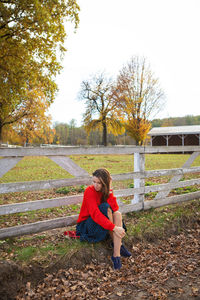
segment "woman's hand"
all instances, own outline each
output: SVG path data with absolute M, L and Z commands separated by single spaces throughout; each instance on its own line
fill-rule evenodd
M 113 230 L 113 231 L 119 238 L 123 238 L 125 235 L 126 234 L 124 228 L 117 226 L 115 226 Z

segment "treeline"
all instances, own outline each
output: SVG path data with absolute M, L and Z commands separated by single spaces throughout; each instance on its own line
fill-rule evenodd
M 68 145 L 101 145 L 102 143 L 102 131 L 101 131 L 97 129 L 92 131 L 88 134 L 86 132 L 84 128 L 84 126 L 76 127 L 76 122 L 73 118 L 73 120 L 71 120 L 69 124 L 65 123 L 58 123 L 58 122 L 54 124 L 54 132 L 55 132 L 53 140 L 53 144 Z M 108 145 L 125 145 L 123 144 L 130 145 L 135 144 L 135 141 L 129 136 L 127 136 L 126 131 L 124 134 L 115 136 L 111 133 L 108 133 L 107 140 L 108 138 Z
M 183 126 L 196 125 L 200 125 L 200 115 L 195 116 L 189 115 L 187 115 L 183 117 L 174 117 L 159 119 L 154 119 L 152 122 L 152 128 L 155 127 L 161 127 L 178 126 Z
M 84 126 L 78 127 L 76 126 L 76 122 L 73 118 L 69 124 L 65 123 L 58 123 L 58 122 L 54 124 L 54 129 L 55 133 L 53 141 L 54 144 L 69 145 L 101 145 L 102 141 L 102 133 L 100 130 L 96 130 L 92 131 L 89 135 L 85 132 Z M 173 117 L 161 119 L 154 119 L 151 123 L 152 127 L 182 126 L 193 125 L 200 125 L 200 115 L 196 116 L 188 115 L 184 117 Z M 134 145 L 135 141 L 126 133 L 116 136 L 111 133 L 108 133 L 108 145 Z
M 102 145 L 102 131 L 97 129 L 92 131 L 88 134 L 83 126 L 77 126 L 77 123 L 75 119 L 73 119 L 68 123 L 60 122 L 56 122 L 53 126 L 50 131 L 45 131 L 41 137 L 36 136 L 28 140 L 24 140 L 21 135 L 13 134 L 13 130 L 8 130 L 9 134 L 4 141 L 10 144 L 23 145 L 34 145 L 36 146 L 42 144 L 72 145 L 76 146 L 83 145 Z M 173 117 L 161 119 L 156 119 L 152 120 L 151 124 L 152 128 L 155 127 L 180 126 L 195 125 L 200 125 L 200 115 L 196 116 L 188 115 L 184 117 Z M 123 134 L 115 135 L 111 133 L 108 133 L 108 146 L 119 145 L 135 145 L 134 139 L 129 136 L 126 131 Z M 146 142 L 148 144 L 148 138 Z

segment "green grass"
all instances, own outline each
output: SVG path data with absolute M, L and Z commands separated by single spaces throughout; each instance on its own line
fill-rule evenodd
M 37 254 L 37 250 L 36 247 L 30 246 L 29 247 L 16 249 L 16 253 L 18 260 L 23 261 L 29 261 Z
M 82 155 L 80 156 L 71 156 L 70 158 L 76 163 L 90 174 L 96 169 L 101 167 L 105 167 L 109 170 L 111 174 L 115 174 L 133 172 L 134 168 L 134 156 L 132 155 Z M 190 156 L 189 154 L 145 154 L 145 170 L 163 169 L 167 169 L 178 168 L 182 167 L 187 160 Z M 200 166 L 200 156 L 199 155 L 191 166 Z
M 33 157 L 25 157 L 13 168 L 8 172 L 0 179 L 0 183 L 16 182 L 31 181 L 35 181 L 56 179 L 69 178 L 74 177 L 59 166 L 54 162 L 47 157 Z M 109 170 L 111 174 L 117 174 L 124 173 L 133 172 L 134 168 L 134 155 L 81 155 L 79 156 L 70 156 L 73 161 L 88 172 L 90 175 L 96 169 L 101 167 L 105 167 Z M 145 154 L 145 170 L 180 168 L 186 161 L 190 155 L 186 154 Z M 194 162 L 192 166 L 200 166 L 200 155 Z
M 22 160 L 17 163 L 17 165 L 8 172 L 0 179 L 0 183 L 16 182 L 31 181 L 37 181 L 55 179 L 70 178 L 74 177 L 71 175 L 66 171 L 57 165 L 57 164 L 47 157 L 24 157 Z
M 87 155 L 82 155 L 80 156 L 70 156 L 70 158 L 82 168 L 86 170 L 89 174 L 92 174 L 95 170 L 96 169 L 103 167 L 108 169 L 111 174 L 115 174 L 131 172 L 133 171 L 133 161 L 134 163 L 133 155 Z
M 56 241 L 52 242 L 48 242 L 48 238 L 45 238 L 42 244 L 38 244 L 34 245 L 30 245 L 26 247 L 20 247 L 18 243 L 14 242 L 10 244 L 8 249 L 7 250 L 8 253 L 12 253 L 13 260 L 15 261 L 19 261 L 28 263 L 34 261 L 40 262 L 39 261 L 50 263 L 52 259 L 53 256 L 54 258 L 66 255 L 70 253 L 73 253 L 84 247 L 88 247 L 90 246 L 86 243 L 82 243 L 78 240 L 67 240 L 67 239 L 57 243 Z M 26 237 L 20 239 L 20 242 L 24 242 L 31 241 L 31 239 Z
M 176 227 L 176 231 L 181 232 L 179 231 L 184 230 L 185 222 L 192 222 L 194 218 L 198 219 L 200 212 L 200 200 L 193 200 L 192 202 L 174 205 L 170 205 L 165 207 L 155 209 L 151 209 L 147 211 L 134 212 L 127 214 L 127 217 L 135 221 L 128 225 L 128 237 L 130 237 L 141 240 L 144 239 L 150 240 L 155 238 L 163 238 L 170 227 L 170 231 L 174 227 Z
M 80 185 L 82 186 L 72 187 L 73 186 L 67 187 L 62 187 L 57 189 L 56 192 L 56 193 L 63 194 L 69 194 L 70 192 L 74 192 L 83 193 L 86 187 L 85 185 Z
M 183 194 L 190 193 L 198 191 L 198 188 L 194 186 L 188 186 L 190 187 L 177 188 L 174 190 L 172 190 L 176 192 L 176 194 Z

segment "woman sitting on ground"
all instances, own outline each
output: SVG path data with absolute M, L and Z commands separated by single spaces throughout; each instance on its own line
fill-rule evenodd
M 111 189 L 111 178 L 110 174 L 106 169 L 102 168 L 103 169 L 97 169 L 93 174 L 93 185 L 88 186 L 85 191 L 81 208 L 79 216 L 77 221 L 76 234 L 80 236 L 80 241 L 98 242 L 106 239 L 109 232 L 113 242 L 113 254 L 111 258 L 112 260 L 114 269 L 120 269 L 121 267 L 120 255 L 126 257 L 132 256 L 131 254 L 122 244 L 122 239 L 125 235 L 125 231 L 122 225 L 122 214 L 118 211 L 119 207 Z

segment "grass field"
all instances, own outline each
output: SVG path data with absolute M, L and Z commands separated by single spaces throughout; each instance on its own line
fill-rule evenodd
M 0 183 L 16 182 L 31 181 L 36 181 L 54 179 L 69 178 L 73 177 L 73 176 L 63 169 L 57 165 L 57 164 L 47 157 L 43 157 L 39 156 L 40 157 L 25 157 L 13 168 L 2 177 L 0 179 Z
M 13 169 L 8 172 L 0 179 L 0 183 L 32 181 L 45 180 L 56 179 L 69 178 L 74 177 L 60 167 L 50 159 L 46 157 L 24 157 Z M 82 155 L 80 156 L 71 156 L 70 158 L 76 163 L 90 174 L 97 168 L 104 167 L 108 169 L 111 174 L 118 174 L 122 173 L 133 172 L 134 168 L 134 159 L 133 155 L 90 155 L 86 156 Z M 175 154 L 146 154 L 145 157 L 145 166 L 146 170 L 180 168 L 186 161 L 189 157 L 189 155 Z M 200 155 L 194 162 L 192 166 L 200 166 Z

